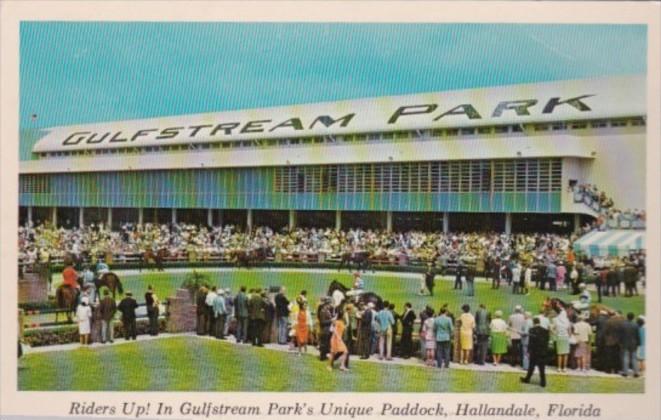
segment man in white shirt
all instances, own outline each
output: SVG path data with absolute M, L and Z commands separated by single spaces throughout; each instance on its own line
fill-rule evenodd
M 206 311 L 208 315 L 209 323 L 209 334 L 213 336 L 216 329 L 216 319 L 214 311 L 214 303 L 218 295 L 216 286 L 213 286 L 207 294 L 205 301 L 206 307 L 207 305 Z

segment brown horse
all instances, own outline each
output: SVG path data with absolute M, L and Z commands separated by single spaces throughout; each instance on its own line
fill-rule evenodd
M 269 249 L 265 247 L 249 250 L 244 250 L 240 249 L 231 251 L 230 254 L 230 260 L 236 264 L 236 268 L 240 268 L 242 265 L 246 268 L 250 268 L 250 266 L 255 265 L 259 263 L 263 263 L 267 262 L 270 255 Z
M 62 285 L 60 285 L 56 290 L 57 309 L 66 310 L 66 314 L 68 322 L 72 322 L 72 317 L 75 311 L 77 306 L 77 302 L 78 292 L 76 289 Z M 58 317 L 60 312 L 56 312 L 55 322 L 58 322 Z
M 370 259 L 372 256 L 369 251 L 358 251 L 354 252 L 345 252 L 340 255 L 340 262 L 338 268 L 339 272 L 343 267 L 347 267 L 351 272 L 355 263 L 357 271 L 366 271 L 371 268 Z M 373 267 L 372 269 L 373 273 L 374 271 Z
M 153 269 L 160 271 L 164 271 L 163 265 L 164 259 L 168 256 L 168 252 L 166 248 L 161 248 L 154 252 L 153 250 L 149 249 L 144 252 L 142 256 L 141 263 L 139 267 L 139 271 L 141 271 L 143 267 Z
M 101 287 L 107 287 L 112 294 L 114 300 L 115 298 L 117 290 L 121 296 L 124 293 L 122 284 L 119 278 L 115 273 L 111 272 L 103 273 L 100 278 L 95 280 L 96 291 L 100 291 Z

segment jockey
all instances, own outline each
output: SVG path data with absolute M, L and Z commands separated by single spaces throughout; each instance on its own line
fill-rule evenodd
M 63 270 L 62 275 L 63 279 L 62 286 L 69 288 L 76 293 L 76 298 L 78 298 L 80 290 L 80 286 L 78 283 L 78 278 L 79 276 L 73 266 L 73 263 L 71 263 Z
M 361 277 L 359 272 L 356 272 L 352 275 L 354 275 L 354 278 L 353 289 L 359 290 L 363 290 L 364 288 L 364 281 Z
M 90 270 L 89 266 L 85 266 L 82 275 L 83 284 L 82 288 L 87 295 L 91 304 L 95 304 L 96 300 L 96 291 L 95 278 L 94 273 Z
M 109 272 L 109 267 L 104 261 L 100 260 L 98 260 L 98 261 L 95 268 L 96 271 L 98 276 L 100 276 L 108 272 Z
M 591 297 L 590 292 L 586 288 L 586 284 L 582 283 L 578 286 L 581 291 L 579 296 L 579 300 L 572 302 L 572 306 L 579 311 L 588 311 L 590 307 L 591 301 Z

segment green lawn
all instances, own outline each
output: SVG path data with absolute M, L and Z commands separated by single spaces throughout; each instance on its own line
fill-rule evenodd
M 119 345 L 110 347 L 81 348 L 76 350 L 29 354 L 22 361 L 24 368 L 19 370 L 18 383 L 20 390 L 103 391 L 296 391 L 383 392 L 475 392 L 636 393 L 643 392 L 644 381 L 630 379 L 562 376 L 549 376 L 547 389 L 519 383 L 519 374 L 456 370 L 442 371 L 432 368 L 360 362 L 352 362 L 351 372 L 328 372 L 325 365 L 309 354 L 302 357 L 279 351 L 234 345 L 230 343 L 198 339 L 194 337 L 179 337 Z
M 404 303 L 410 301 L 417 312 L 429 303 L 436 311 L 444 303 L 449 303 L 451 310 L 458 314 L 461 304 L 468 303 L 473 310 L 480 303 L 484 303 L 489 310 L 502 309 L 506 314 L 512 311 L 515 305 L 520 304 L 527 310 L 536 312 L 547 295 L 556 296 L 568 301 L 577 299 L 564 291 L 554 293 L 532 289 L 529 296 L 513 295 L 510 288 L 505 286 L 498 290 L 492 290 L 490 284 L 483 279 L 476 280 L 476 297 L 467 297 L 463 291 L 453 291 L 453 281 L 441 281 L 438 276 L 433 297 L 418 295 L 420 284 L 419 278 L 409 278 L 373 275 L 369 273 L 364 275 L 366 289 L 378 293 L 385 299 L 395 303 L 398 311 L 402 309 Z M 348 286 L 352 284 L 352 276 L 347 271 L 327 273 L 283 272 L 240 269 L 236 271 L 217 272 L 207 272 L 211 283 L 223 287 L 230 287 L 234 294 L 242 284 L 249 288 L 282 285 L 286 286 L 288 297 L 293 298 L 303 289 L 307 289 L 309 298 L 316 300 L 320 295 L 325 295 L 331 279 L 337 279 Z M 185 277 L 185 273 L 172 273 L 144 272 L 140 275 L 120 275 L 126 290 L 131 290 L 139 301 L 143 301 L 147 285 L 152 283 L 158 296 L 162 299 L 174 294 L 176 288 L 180 286 Z M 635 297 L 631 298 L 619 297 L 617 298 L 605 298 L 604 303 L 609 306 L 627 312 L 644 313 L 644 297 Z M 598 297 L 593 292 L 593 301 Z

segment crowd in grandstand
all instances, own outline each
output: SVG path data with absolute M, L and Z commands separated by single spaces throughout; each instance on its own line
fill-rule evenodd
M 266 227 L 259 227 L 246 234 L 230 225 L 222 227 L 211 227 L 188 224 L 176 224 L 159 225 L 147 223 L 143 225 L 137 224 L 124 224 L 119 231 L 111 231 L 102 224 L 69 229 L 51 227 L 47 224 L 19 227 L 19 248 L 21 261 L 36 262 L 43 256 L 63 258 L 66 254 L 77 255 L 85 254 L 97 256 L 103 255 L 109 252 L 119 257 L 143 253 L 147 250 L 167 249 L 170 255 L 187 255 L 193 253 L 202 258 L 209 255 L 228 254 L 238 249 L 268 248 L 273 256 L 285 259 L 290 255 L 304 254 L 338 255 L 344 252 L 367 251 L 374 257 L 395 259 L 404 256 L 411 260 L 428 261 L 436 257 L 454 259 L 460 256 L 468 259 L 487 258 L 498 258 L 515 253 L 539 257 L 544 254 L 559 258 L 570 250 L 570 237 L 550 234 L 518 235 L 507 235 L 495 233 L 451 233 L 410 231 L 405 233 L 380 230 L 351 229 L 347 230 L 300 228 L 278 232 Z
M 607 196 L 605 192 L 598 189 L 596 185 L 586 184 L 580 184 L 573 187 L 574 201 L 584 203 L 597 212 L 598 216 L 595 221 L 585 227 L 584 230 L 591 230 L 596 229 L 600 230 L 615 229 L 644 229 L 646 216 L 644 210 L 636 209 L 627 209 L 623 210 L 615 208 L 613 200 Z

